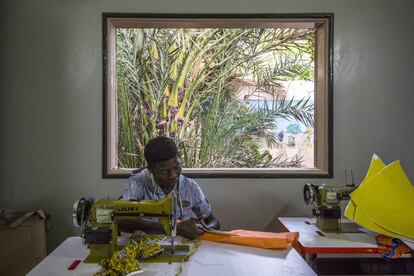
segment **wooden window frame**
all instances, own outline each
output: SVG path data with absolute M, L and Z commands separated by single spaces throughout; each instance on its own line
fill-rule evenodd
M 316 14 L 192 14 L 156 14 L 102 13 L 103 31 L 103 165 L 103 178 L 124 178 L 128 177 L 132 169 L 117 168 L 117 145 L 116 141 L 118 125 L 117 117 L 116 70 L 115 35 L 117 27 L 194 27 L 198 26 L 207 27 L 224 26 L 235 27 L 279 27 L 316 28 L 315 79 L 315 103 L 314 148 L 315 168 L 310 169 L 286 168 L 254 168 L 250 169 L 242 168 L 184 168 L 182 173 L 191 177 L 226 178 L 333 178 L 333 23 L 334 15 L 330 13 Z

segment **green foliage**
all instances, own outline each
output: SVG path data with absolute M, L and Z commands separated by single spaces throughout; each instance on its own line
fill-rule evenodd
M 275 127 L 275 119 L 280 118 L 299 121 L 308 126 L 312 126 L 314 106 L 307 98 L 297 101 L 285 99 L 272 92 L 272 88 L 279 86 L 281 80 L 313 80 L 313 53 L 314 31 L 305 29 L 144 29 L 121 28 L 117 30 L 117 47 L 118 125 L 118 146 L 119 166 L 130 168 L 143 165 L 143 148 L 150 138 L 159 135 L 165 135 L 173 138 L 178 144 L 185 164 L 190 167 L 243 167 L 248 168 L 261 167 L 298 166 L 301 162 L 300 157 L 290 161 L 271 156 L 269 152 L 261 150 L 264 143 L 268 148 L 276 147 L 279 143 L 275 135 L 271 130 Z M 245 101 L 238 99 L 232 81 L 246 77 L 250 76 L 256 83 L 255 90 L 273 94 L 270 106 L 252 108 Z

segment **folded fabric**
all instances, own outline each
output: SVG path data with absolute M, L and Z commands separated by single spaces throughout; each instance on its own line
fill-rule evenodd
M 367 180 L 374 176 L 382 170 L 385 166 L 385 165 L 381 159 L 375 154 L 374 154 L 372 158 L 370 166 L 364 179 L 358 187 L 362 187 Z M 356 215 L 356 209 L 357 207 L 354 201 L 351 199 L 348 204 L 345 210 L 344 215 L 350 219 L 356 221 L 355 217 Z
M 414 208 L 414 188 L 402 169 L 399 161 L 396 161 L 386 166 L 378 156 L 374 155 L 366 176 L 359 186 L 354 192 L 350 194 L 351 199 L 345 211 L 344 215 L 362 226 L 372 231 L 389 236 L 404 239 L 414 239 L 414 215 L 411 213 Z
M 377 233 L 396 238 L 403 239 L 408 239 L 410 238 L 391 231 L 379 225 L 373 221 L 360 210 L 360 209 L 356 208 L 355 210 L 354 219 L 358 224 L 365 228 Z
M 411 249 L 400 240 L 398 239 L 382 235 L 378 235 L 376 238 L 376 241 L 378 245 L 378 252 L 383 255 L 383 257 L 387 258 L 394 259 L 400 258 L 403 254 L 411 253 Z
M 226 231 L 229 235 L 218 234 L 212 233 L 206 233 L 201 236 L 200 235 L 200 239 L 205 240 L 226 243 L 236 244 L 268 249 L 286 249 L 291 247 L 298 239 L 300 233 L 294 232 L 285 232 L 279 233 L 265 232 L 245 230 L 234 230 L 232 231 Z
M 348 204 L 345 210 L 344 215 L 351 220 L 355 221 L 361 226 L 374 232 L 388 236 L 393 237 L 404 239 L 407 239 L 407 237 L 400 235 L 382 227 L 374 222 L 359 209 L 357 207 L 356 203 L 351 199 Z M 374 154 L 372 158 L 370 166 L 366 175 L 364 179 L 358 187 L 362 187 L 365 183 L 368 180 L 380 172 L 386 166 L 380 158 L 375 154 Z
M 371 163 L 368 170 L 366 175 L 363 181 L 361 182 L 360 187 L 367 181 L 371 178 L 376 175 L 386 166 L 383 161 L 382 161 L 378 155 L 374 154 L 372 158 Z
M 344 216 L 351 220 L 355 221 L 360 225 L 372 231 L 383 234 L 388 235 L 389 233 L 383 231 L 381 232 L 377 230 L 382 230 L 359 210 L 357 212 L 357 206 L 355 202 L 351 198 L 344 212 Z M 385 165 L 381 159 L 375 154 L 374 154 L 372 158 L 371 163 L 369 167 L 366 175 L 362 182 L 360 183 L 359 187 L 363 186 L 367 180 L 374 176 L 383 169 Z
M 383 169 L 377 174 L 366 181 L 364 185 L 355 190 L 351 195 L 351 197 L 361 211 L 373 221 L 384 228 L 403 236 L 414 238 L 414 217 L 413 213 L 414 207 L 414 188 L 410 182 L 402 169 L 399 161 L 395 161 Z

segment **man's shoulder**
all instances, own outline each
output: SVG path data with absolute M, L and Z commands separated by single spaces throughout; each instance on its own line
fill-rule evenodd
M 180 180 L 183 185 L 187 188 L 198 188 L 199 186 L 197 182 L 193 179 L 184 175 L 180 175 Z
M 148 174 L 148 170 L 146 169 L 142 169 L 140 170 L 136 170 L 132 171 L 129 177 L 130 180 L 137 183 L 144 183 L 149 181 L 150 179 Z

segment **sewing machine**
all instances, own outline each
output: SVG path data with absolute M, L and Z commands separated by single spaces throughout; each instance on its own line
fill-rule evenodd
M 90 255 L 83 261 L 86 263 L 97 263 L 102 259 L 111 257 L 112 253 L 120 248 L 118 244 L 118 224 L 119 220 L 131 220 L 139 218 L 158 218 L 163 227 L 166 234 L 171 237 L 170 241 L 172 245 L 164 245 L 164 255 L 147 260 L 145 262 L 180 262 L 184 260 L 189 250 L 189 245 L 175 245 L 174 242 L 176 235 L 177 224 L 176 213 L 177 200 L 175 195 L 171 195 L 161 200 L 148 200 L 134 201 L 103 199 L 95 201 L 92 199 L 86 200 L 84 197 L 76 201 L 73 207 L 73 221 L 76 226 L 81 228 L 83 243 L 89 246 L 90 250 Z
M 358 228 L 356 224 L 353 223 L 341 224 L 341 213 L 340 202 L 343 200 L 350 200 L 349 194 L 357 188 L 353 182 L 352 170 L 350 173 L 351 180 L 346 182 L 349 184 L 343 186 L 339 186 L 322 184 L 306 183 L 303 190 L 304 200 L 307 205 L 312 205 L 312 211 L 316 218 L 316 226 L 323 231 L 330 232 L 358 232 Z M 345 174 L 346 179 L 348 174 L 347 170 Z

